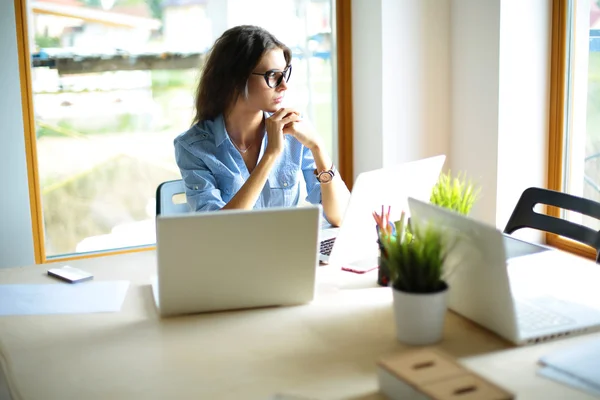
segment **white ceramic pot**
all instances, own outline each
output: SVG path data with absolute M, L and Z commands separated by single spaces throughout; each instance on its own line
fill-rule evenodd
M 448 287 L 442 291 L 430 294 L 422 294 L 408 293 L 393 289 L 393 300 L 394 314 L 396 325 L 397 339 L 405 344 L 414 345 L 426 345 L 436 343 L 442 339 L 444 323 L 447 307 L 447 299 Z

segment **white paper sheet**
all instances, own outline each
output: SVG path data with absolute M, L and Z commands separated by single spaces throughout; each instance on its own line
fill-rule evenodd
M 17 315 L 58 314 L 90 313 L 101 312 L 116 312 L 120 310 L 129 286 L 129 281 L 98 281 L 73 284 L 66 283 L 46 284 L 22 284 L 0 285 L 0 316 Z

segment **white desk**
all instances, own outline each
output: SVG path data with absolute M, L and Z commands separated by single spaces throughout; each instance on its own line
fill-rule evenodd
M 7 359 L 4 367 L 13 399 L 268 399 L 277 392 L 308 396 L 319 399 L 378 399 L 375 363 L 380 357 L 407 348 L 395 340 L 390 289 L 375 287 L 375 273 L 361 276 L 319 267 L 319 298 L 311 305 L 187 316 L 161 320 L 157 317 L 149 284 L 151 275 L 155 274 L 155 252 L 138 253 L 70 262 L 74 266 L 93 272 L 96 280 L 128 279 L 132 282 L 121 312 L 99 314 L 2 317 L 0 321 L 0 360 Z M 504 350 L 510 347 L 504 340 L 449 312 L 443 341 L 439 346 L 479 373 L 518 394 L 518 399 L 594 399 L 592 397 L 536 375 L 536 360 L 551 349 L 570 345 L 581 339 L 575 338 L 533 347 Z M 0 270 L 0 283 L 47 283 L 56 281 L 45 275 L 47 265 Z

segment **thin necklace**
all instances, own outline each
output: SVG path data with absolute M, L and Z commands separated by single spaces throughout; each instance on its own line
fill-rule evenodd
M 246 147 L 244 150 L 240 149 L 232 138 L 231 139 L 230 137 L 231 141 L 235 147 L 240 153 L 244 154 L 251 148 L 254 143 L 250 144 L 250 146 Z

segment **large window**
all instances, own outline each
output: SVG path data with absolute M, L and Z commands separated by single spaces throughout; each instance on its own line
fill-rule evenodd
M 553 0 L 552 74 L 550 118 L 549 187 L 600 202 L 600 0 Z M 591 257 L 596 257 L 593 250 L 561 237 L 549 234 L 548 243 Z M 563 210 L 551 209 L 550 213 L 590 227 L 600 231 L 600 221 L 580 214 Z
M 40 235 L 41 261 L 55 257 L 154 244 L 155 189 L 161 182 L 181 178 L 174 160 L 173 139 L 189 128 L 193 115 L 194 91 L 204 56 L 216 38 L 227 28 L 242 24 L 260 25 L 273 33 L 293 50 L 294 71 L 286 99 L 288 105 L 300 108 L 310 118 L 325 141 L 334 159 L 338 159 L 337 112 L 335 4 L 327 0 L 15 0 L 15 4 L 24 11 L 19 26 L 27 28 L 22 40 L 28 51 L 29 98 L 31 102 L 30 167 L 33 171 L 33 192 L 37 194 Z

